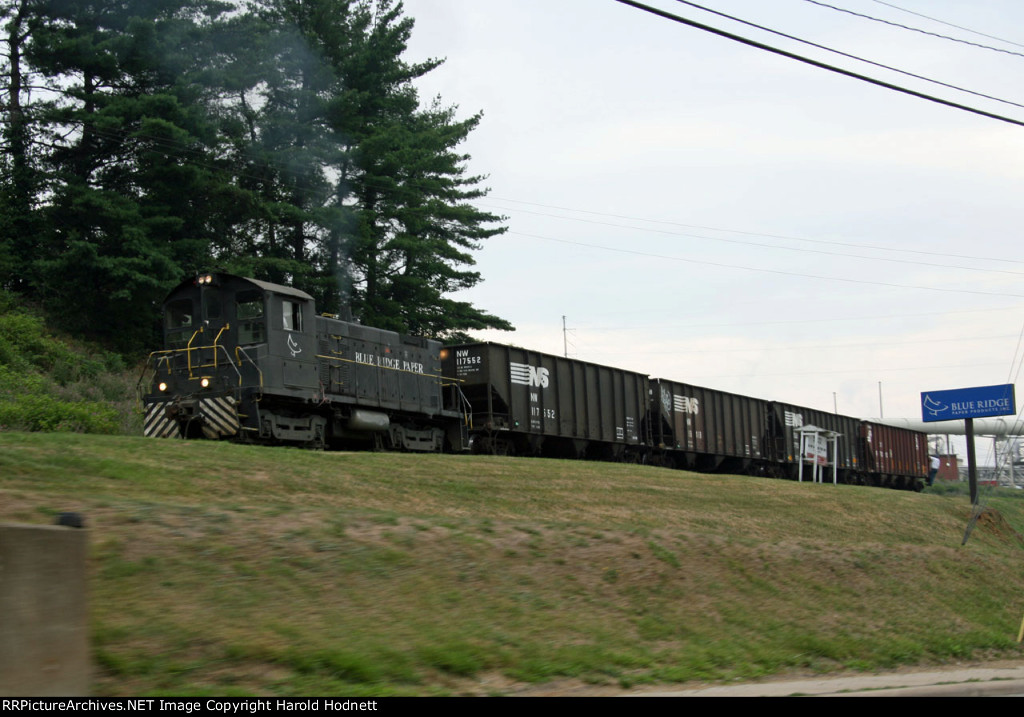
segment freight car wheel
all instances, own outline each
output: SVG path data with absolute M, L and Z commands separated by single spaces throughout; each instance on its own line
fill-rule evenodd
M 475 437 L 471 444 L 471 447 L 474 454 L 483 455 L 508 456 L 515 455 L 515 450 L 512 442 L 508 439 L 491 435 Z
M 666 468 L 670 469 L 674 469 L 678 467 L 674 458 L 674 457 L 667 453 L 654 453 L 649 456 L 648 463 L 653 466 Z
M 503 456 L 512 456 L 516 455 L 515 447 L 511 440 L 505 439 L 495 439 L 494 444 L 494 455 Z
M 627 450 L 622 457 L 622 461 L 629 464 L 645 464 L 644 455 L 637 451 Z

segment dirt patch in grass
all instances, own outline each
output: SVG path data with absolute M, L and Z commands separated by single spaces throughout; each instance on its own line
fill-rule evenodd
M 984 527 L 989 534 L 993 535 L 999 539 L 1008 542 L 1013 542 L 1024 547 L 1024 536 L 1014 530 L 1000 511 L 994 508 L 985 506 L 982 510 L 978 518 L 976 527 L 980 526 Z

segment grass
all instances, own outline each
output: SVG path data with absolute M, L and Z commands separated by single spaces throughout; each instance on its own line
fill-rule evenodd
M 0 432 L 0 521 L 49 523 L 60 510 L 83 512 L 90 530 L 90 607 L 97 694 L 406 695 L 503 694 L 555 680 L 622 687 L 693 681 L 749 679 L 788 672 L 824 673 L 1020 654 L 1015 639 L 1024 605 L 1024 500 L 1011 492 L 992 494 L 967 546 L 959 545 L 971 510 L 963 496 L 704 475 L 627 465 L 480 457 L 331 453 L 121 437 Z

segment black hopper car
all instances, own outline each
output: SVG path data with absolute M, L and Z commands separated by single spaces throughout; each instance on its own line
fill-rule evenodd
M 925 434 L 783 403 L 753 398 L 490 342 L 453 346 L 316 314 L 313 298 L 291 287 L 216 272 L 196 276 L 175 288 L 164 301 L 164 349 L 151 354 L 140 388 L 144 391 L 146 436 L 219 439 L 297 446 L 462 452 L 628 461 L 697 470 L 795 478 L 812 475 L 801 445 L 804 431 L 819 431 L 831 440 L 813 459 L 828 463 L 827 478 L 845 482 L 920 490 L 929 468 Z

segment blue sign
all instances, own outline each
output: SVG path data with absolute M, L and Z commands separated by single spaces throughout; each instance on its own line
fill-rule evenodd
M 999 385 L 927 392 L 922 392 L 921 396 L 923 421 L 928 422 L 1011 415 L 1016 414 L 1014 384 Z

